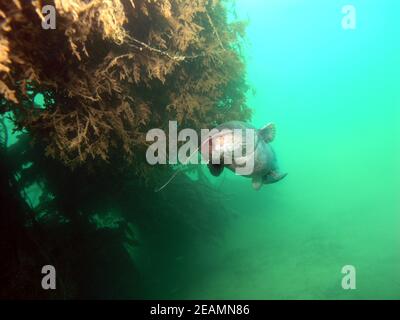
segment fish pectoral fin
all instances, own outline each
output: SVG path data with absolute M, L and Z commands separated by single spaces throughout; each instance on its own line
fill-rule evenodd
M 286 177 L 287 175 L 287 173 L 282 174 L 275 171 L 271 171 L 270 173 L 263 177 L 265 178 L 263 179 L 265 184 L 272 184 L 280 181 Z
M 269 123 L 259 130 L 259 134 L 263 140 L 267 143 L 268 143 L 272 142 L 275 138 L 276 134 L 276 127 L 274 123 Z
M 263 182 L 262 177 L 258 176 L 254 177 L 253 178 L 252 183 L 253 189 L 258 190 L 256 191 L 260 190 L 263 184 Z
M 221 175 L 224 169 L 224 166 L 221 164 L 213 164 L 209 163 L 208 166 L 210 172 L 213 176 L 217 177 Z

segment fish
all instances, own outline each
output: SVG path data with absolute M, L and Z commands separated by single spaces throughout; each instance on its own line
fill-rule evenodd
M 286 177 L 288 173 L 281 173 L 278 166 L 277 157 L 275 152 L 271 145 L 276 136 L 276 127 L 274 123 L 269 123 L 260 129 L 257 129 L 250 124 L 239 121 L 232 121 L 220 125 L 216 128 L 219 133 L 215 134 L 208 140 L 208 144 L 203 144 L 201 150 L 203 157 L 210 159 L 207 165 L 211 174 L 216 177 L 220 176 L 226 168 L 237 173 L 239 169 L 246 165 L 251 164 L 251 170 L 241 175 L 252 179 L 252 187 L 256 190 L 260 190 L 263 185 L 277 183 Z M 233 157 L 233 161 L 226 162 L 234 152 L 236 150 L 241 150 L 240 157 Z M 249 144 L 245 135 L 246 131 L 253 132 L 253 141 Z M 252 150 L 246 150 L 248 145 L 252 145 Z
M 260 190 L 264 184 L 272 184 L 280 181 L 286 177 L 287 173 L 280 173 L 275 152 L 270 144 L 275 139 L 276 133 L 276 126 L 272 123 L 267 124 L 262 129 L 257 129 L 250 124 L 240 121 L 231 121 L 222 124 L 214 128 L 209 135 L 193 153 L 188 158 L 184 164 L 187 164 L 198 151 L 206 161 L 209 170 L 212 175 L 216 177 L 220 176 L 225 168 L 229 169 L 241 175 L 252 179 L 252 185 L 255 190 Z M 154 191 L 159 192 L 166 188 L 178 175 L 189 169 L 179 168 L 164 185 Z M 249 144 L 247 132 L 253 132 L 252 139 Z M 243 167 L 249 167 L 252 169 L 242 174 Z M 240 151 L 240 155 L 236 158 L 236 151 Z M 233 161 L 226 161 L 231 158 Z

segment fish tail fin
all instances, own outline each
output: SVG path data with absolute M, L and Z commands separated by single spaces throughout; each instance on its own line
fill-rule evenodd
M 285 174 L 278 173 L 274 171 L 263 178 L 265 184 L 271 184 L 276 183 L 284 179 L 288 174 L 289 173 L 283 173 Z

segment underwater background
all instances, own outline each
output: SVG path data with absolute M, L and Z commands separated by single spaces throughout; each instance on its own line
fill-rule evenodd
M 201 243 L 190 248 L 181 248 L 182 243 L 167 253 L 154 252 L 154 259 L 145 266 L 146 276 L 159 286 L 159 297 L 186 299 L 400 299 L 400 219 L 399 212 L 400 181 L 399 169 L 400 43 L 398 38 L 400 27 L 396 14 L 400 7 L 398 1 L 351 1 L 357 10 L 357 26 L 355 30 L 342 30 L 342 7 L 348 3 L 344 1 L 290 0 L 241 0 L 236 2 L 238 15 L 248 20 L 246 55 L 249 81 L 254 91 L 249 97 L 249 104 L 254 110 L 253 122 L 258 128 L 271 121 L 277 124 L 277 137 L 273 143 L 282 172 L 289 172 L 289 176 L 277 184 L 265 186 L 258 192 L 252 190 L 250 181 L 225 171 L 223 176 L 214 180 L 221 192 L 227 195 L 223 204 L 236 212 L 236 218 L 227 221 L 220 231 L 220 240 L 216 243 Z M 357 290 L 343 290 L 341 286 L 343 275 L 341 271 L 344 265 L 353 265 L 357 272 Z
M 206 299 L 400 299 L 400 171 L 399 167 L 400 107 L 400 24 L 396 13 L 400 10 L 400 3 L 395 0 L 324 1 L 314 0 L 236 0 L 232 19 L 243 19 L 248 21 L 244 52 L 249 85 L 248 102 L 253 111 L 252 123 L 259 128 L 272 121 L 277 125 L 277 135 L 273 144 L 282 171 L 289 175 L 279 183 L 265 186 L 258 192 L 253 190 L 250 181 L 225 170 L 218 179 L 208 174 L 206 167 L 202 169 L 216 188 L 209 189 L 209 198 L 218 199 L 219 206 L 213 208 L 213 214 L 222 214 L 200 222 L 211 226 L 196 237 L 178 217 L 162 216 L 163 205 L 153 202 L 152 193 L 132 192 L 132 197 L 120 201 L 135 214 L 150 211 L 143 203 L 155 208 L 159 205 L 160 217 L 152 216 L 150 224 L 135 218 L 129 226 L 140 244 L 128 247 L 129 256 L 134 263 L 129 265 L 111 243 L 106 253 L 91 256 L 89 250 L 76 259 L 83 263 L 70 274 L 93 274 L 89 280 L 82 276 L 82 281 L 90 281 L 87 298 Z M 357 10 L 355 30 L 342 29 L 342 6 L 352 4 Z M 356 268 L 356 290 L 344 290 L 341 284 L 344 276 L 341 271 L 347 264 Z M 110 215 L 102 218 L 94 214 L 92 218 L 99 228 L 104 223 L 112 226 L 119 218 L 116 203 L 109 203 L 107 209 Z M 173 181 L 163 196 L 165 201 L 184 202 L 179 193 L 179 181 Z M 40 185 L 34 184 L 26 193 L 33 206 L 41 201 Z M 9 146 L 18 140 L 10 131 Z M 135 197 L 143 197 L 144 201 L 135 206 Z M 38 94 L 36 104 L 43 105 L 43 97 Z M 102 194 L 98 194 L 98 206 L 103 206 Z M 193 207 L 204 203 L 190 200 Z M 111 183 L 103 192 L 116 188 Z M 91 203 L 93 210 L 102 209 Z

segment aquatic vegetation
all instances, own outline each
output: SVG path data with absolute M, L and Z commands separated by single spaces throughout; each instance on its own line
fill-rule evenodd
M 91 1 L 75 0 L 56 0 L 52 3 L 57 11 L 57 30 L 45 30 L 41 28 L 41 1 L 28 2 L 14 0 L 0 3 L 0 16 L 4 19 L 0 25 L 0 92 L 7 102 L 7 108 L 15 113 L 17 127 L 27 129 L 37 142 L 43 144 L 47 155 L 59 160 L 68 166 L 75 167 L 92 162 L 113 161 L 116 151 L 139 172 L 143 172 L 144 159 L 142 150 L 146 147 L 145 132 L 154 127 L 166 128 L 168 119 L 178 120 L 179 125 L 197 129 L 211 126 L 228 120 L 248 119 L 250 113 L 245 97 L 247 87 L 244 80 L 245 68 L 238 49 L 243 31 L 243 23 L 227 23 L 227 9 L 221 1 L 198 0 L 194 1 L 168 0 L 157 1 L 143 0 L 95 0 Z M 37 93 L 44 93 L 45 108 L 39 111 L 33 108 L 32 97 Z
M 202 242 L 218 238 L 217 226 L 225 225 L 229 214 L 221 203 L 222 195 L 211 187 L 201 169 L 197 167 L 199 180 L 194 181 L 184 174 L 178 177 L 176 183 L 163 193 L 154 194 L 154 186 L 149 186 L 149 180 L 165 181 L 172 171 L 168 166 L 150 167 L 145 160 L 146 132 L 153 127 L 166 128 L 170 119 L 177 120 L 180 126 L 194 129 L 210 127 L 228 120 L 249 118 L 250 110 L 246 104 L 245 68 L 239 50 L 244 24 L 227 22 L 227 9 L 221 1 L 143 0 L 60 0 L 48 1 L 57 9 L 57 27 L 54 31 L 41 29 L 41 1 L 12 0 L 0 2 L 0 114 L 11 114 L 16 131 L 23 132 L 16 143 L 6 149 L 0 147 L 0 204 L 9 210 L 0 210 L 0 254 L 4 262 L 1 267 L 4 274 L 0 297 L 59 298 L 87 298 L 144 297 L 135 264 L 135 247 L 154 242 L 161 252 L 168 252 L 170 244 L 164 240 L 176 237 L 180 243 Z M 56 264 L 61 290 L 54 294 L 37 289 L 34 276 L 47 263 Z M 37 204 L 31 204 L 27 191 L 32 184 L 38 185 L 42 190 Z
M 0 119 L 0 149 L 4 149 L 7 147 L 8 139 L 8 130 L 5 123 L 3 118 L 1 116 Z
M 136 267 L 135 252 L 152 245 L 154 249 L 173 254 L 170 239 L 175 237 L 188 246 L 185 250 L 191 250 L 193 243 L 199 242 L 218 241 L 218 231 L 231 215 L 222 204 L 222 195 L 212 188 L 202 175 L 196 183 L 184 175 L 177 177 L 178 181 L 162 193 L 154 193 L 153 189 L 146 186 L 145 180 L 125 170 L 111 170 L 107 167 L 99 168 L 94 172 L 82 166 L 72 171 L 57 160 L 45 157 L 40 146 L 31 144 L 29 134 L 23 134 L 17 143 L 8 148 L 6 157 L 0 149 L 0 199 L 2 207 L 9 210 L 0 210 L 0 254 L 4 262 L 1 266 L 3 276 L 0 297 L 57 298 L 125 298 L 146 297 L 142 287 L 147 285 L 139 276 Z M 33 277 L 44 264 L 56 264 L 61 290 L 53 293 L 37 289 L 37 278 Z M 38 204 L 32 207 L 27 200 L 25 190 L 34 182 L 38 183 L 43 191 Z M 14 248 L 19 252 L 15 256 Z M 146 250 L 145 255 L 152 254 Z

